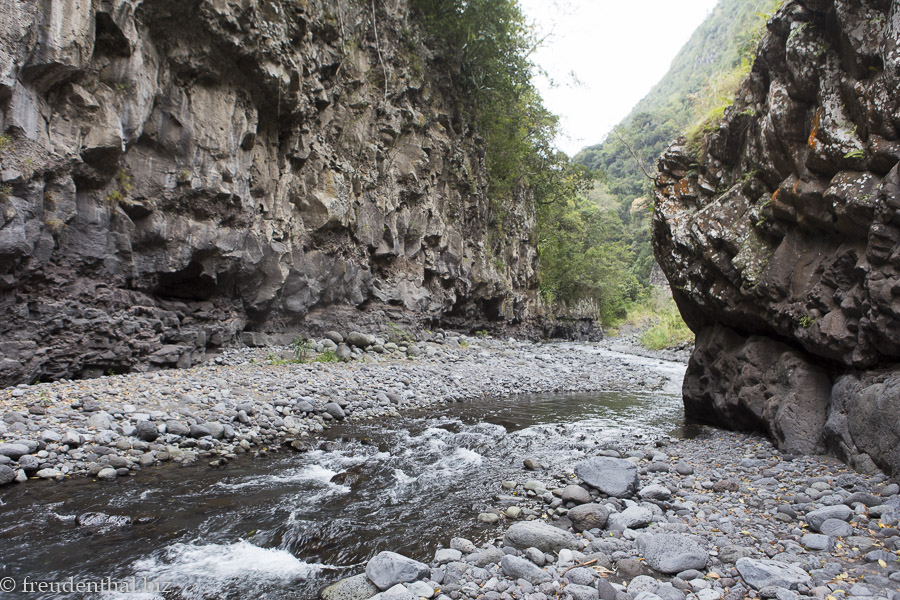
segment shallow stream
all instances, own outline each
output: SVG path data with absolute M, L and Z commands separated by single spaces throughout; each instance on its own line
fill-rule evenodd
M 393 550 L 428 562 L 435 549 L 459 534 L 479 544 L 497 537 L 502 528 L 476 523 L 477 514 L 490 506 L 503 480 L 547 477 L 623 437 L 680 435 L 683 414 L 679 391 L 684 366 L 619 354 L 638 368 L 669 374 L 671 383 L 663 392 L 629 392 L 525 396 L 458 403 L 389 420 L 347 423 L 331 428 L 312 451 L 236 461 L 220 471 L 205 467 L 158 466 L 108 485 L 76 479 L 61 484 L 39 482 L 5 488 L 0 497 L 0 577 L 12 577 L 18 591 L 0 595 L 5 598 L 116 598 L 120 593 L 61 594 L 56 591 L 39 592 L 36 582 L 76 583 L 140 592 L 168 582 L 170 592 L 127 594 L 131 598 L 203 599 L 212 598 L 313 598 L 324 584 L 361 571 L 366 560 L 381 550 Z M 78 525 L 77 517 L 88 512 L 130 518 L 131 524 Z M 548 472 L 526 473 L 522 465 L 530 457 L 551 468 Z M 24 591 L 26 576 L 33 586 Z

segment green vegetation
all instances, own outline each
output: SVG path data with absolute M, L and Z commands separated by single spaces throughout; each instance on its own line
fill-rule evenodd
M 291 350 L 294 352 L 295 358 L 291 359 L 280 357 L 272 353 L 268 353 L 266 359 L 267 364 L 278 366 L 292 364 L 303 364 L 311 362 L 328 363 L 338 362 L 339 359 L 333 350 L 326 350 L 317 354 L 315 351 L 312 340 L 306 340 L 301 337 L 293 339 L 290 345 Z
M 486 164 L 489 178 L 487 190 L 498 229 L 509 207 L 520 198 L 520 191 L 529 190 L 538 206 L 561 201 L 587 189 L 591 179 L 589 170 L 582 165 L 571 162 L 565 154 L 555 148 L 553 141 L 557 133 L 558 119 L 545 108 L 532 80 L 535 67 L 529 57 L 538 43 L 515 0 L 414 0 L 414 5 L 436 51 L 437 59 L 453 79 L 454 89 L 460 90 L 460 111 L 466 114 L 473 114 L 477 131 L 484 137 L 486 146 Z
M 589 168 L 606 173 L 606 182 L 600 191 L 615 198 L 624 231 L 623 241 L 633 255 L 632 273 L 643 286 L 648 284 L 653 261 L 649 240 L 650 210 L 632 210 L 635 199 L 652 197 L 651 182 L 657 158 L 680 133 L 686 131 L 690 146 L 697 155 L 702 134 L 712 128 L 731 104 L 738 85 L 750 68 L 767 19 L 782 2 L 778 0 L 722 0 L 676 56 L 667 74 L 615 129 L 603 143 L 586 148 L 574 158 Z
M 609 198 L 596 189 L 584 196 L 542 207 L 538 221 L 538 245 L 541 263 L 541 293 L 545 302 L 568 314 L 579 313 L 597 317 L 605 324 L 612 324 L 625 318 L 629 306 L 641 296 L 642 287 L 632 271 L 635 257 L 626 240 L 626 231 L 618 211 Z
M 674 301 L 670 298 L 657 300 L 651 299 L 644 306 L 649 306 L 651 311 L 649 319 L 649 326 L 641 333 L 640 342 L 644 347 L 653 350 L 658 350 L 671 347 L 686 342 L 691 342 L 694 338 L 694 334 L 684 322 Z

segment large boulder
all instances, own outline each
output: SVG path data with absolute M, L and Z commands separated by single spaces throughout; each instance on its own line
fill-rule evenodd
M 620 498 L 627 498 L 634 495 L 639 485 L 639 478 L 637 466 L 632 462 L 627 460 L 608 457 L 593 457 L 579 463 L 575 467 L 575 472 L 585 483 L 609 496 Z
M 429 577 L 431 572 L 429 567 L 423 563 L 390 551 L 383 551 L 368 561 L 365 572 L 369 580 L 382 591 L 386 590 L 400 583 L 407 583 L 420 580 Z
M 544 552 L 558 552 L 562 549 L 574 550 L 579 548 L 578 539 L 570 533 L 537 520 L 517 523 L 509 528 L 504 539 L 506 545 L 522 550 L 533 546 Z
M 709 562 L 709 556 L 707 552 L 700 544 L 697 539 L 691 536 L 674 534 L 644 534 L 637 537 L 637 547 L 649 567 L 661 573 L 672 574 L 692 569 L 702 570 L 706 568 Z
M 778 561 L 765 559 L 760 560 L 745 557 L 740 559 L 736 562 L 736 568 L 743 579 L 752 587 L 758 590 L 767 587 L 776 587 L 790 589 L 796 589 L 801 585 L 812 586 L 812 580 L 808 573 L 798 566 Z

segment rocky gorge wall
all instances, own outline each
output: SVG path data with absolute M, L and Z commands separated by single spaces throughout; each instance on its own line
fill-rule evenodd
M 536 289 L 536 249 L 530 240 L 534 208 L 525 196 L 508 208 L 500 226 L 485 193 L 484 143 L 459 111 L 448 77 L 456 66 L 443 64 L 428 47 L 406 0 L 359 2 L 352 0 L 50 0 L 43 2 L 0 1 L 0 302 L 0 384 L 192 364 L 208 350 L 242 342 L 254 344 L 342 324 L 342 330 L 392 321 L 416 323 L 447 318 L 520 321 L 532 315 Z
M 794 452 L 836 454 L 864 472 L 878 467 L 900 476 L 900 143 L 900 4 L 886 0 L 798 0 L 787 2 L 771 20 L 752 71 L 721 124 L 705 138 L 698 157 L 681 139 L 662 156 L 653 223 L 655 251 L 684 317 L 698 337 L 683 386 L 686 411 L 689 417 L 733 428 L 759 428 L 768 431 L 783 449 Z

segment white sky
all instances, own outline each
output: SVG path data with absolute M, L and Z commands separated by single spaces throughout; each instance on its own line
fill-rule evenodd
M 533 57 L 555 83 L 555 88 L 543 77 L 537 81 L 547 107 L 561 118 L 563 134 L 558 141 L 559 148 L 572 155 L 585 146 L 598 144 L 667 71 L 673 58 L 716 4 L 716 0 L 519 0 L 529 21 L 535 24 L 539 37 L 549 36 Z

